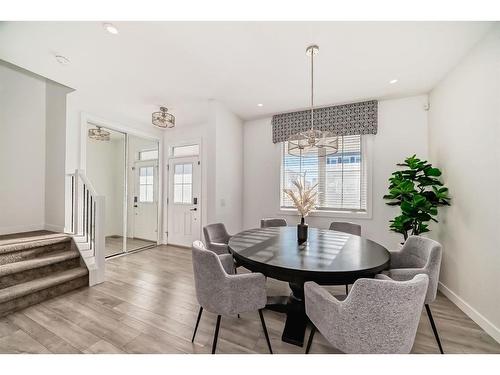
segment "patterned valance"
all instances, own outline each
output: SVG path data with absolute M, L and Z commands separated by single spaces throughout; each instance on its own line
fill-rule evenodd
M 378 115 L 377 117 L 378 103 L 376 100 L 368 101 L 320 108 L 314 109 L 314 127 L 318 129 L 330 131 L 339 136 L 344 135 L 376 134 L 378 125 Z M 310 129 L 311 125 L 310 110 L 300 111 L 274 115 L 272 119 L 273 143 L 279 143 L 287 140 L 290 135 Z

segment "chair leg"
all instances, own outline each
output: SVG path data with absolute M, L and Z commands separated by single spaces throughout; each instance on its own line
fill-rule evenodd
M 218 315 L 217 318 L 216 326 L 214 336 L 212 347 L 212 354 L 215 354 L 217 342 L 219 330 L 221 318 L 221 315 Z
M 345 288 L 346 295 L 348 295 L 349 290 L 348 287 L 348 283 L 347 285 L 346 283 Z
M 274 354 L 273 353 L 269 337 L 264 318 L 262 311 L 262 309 L 259 309 L 259 314 L 262 326 L 265 336 L 269 350 L 270 354 Z
M 427 304 L 425 304 L 425 306 L 430 323 L 435 337 L 441 354 L 444 354 L 440 340 L 439 336 L 431 311 L 430 306 Z
M 305 354 L 308 354 L 310 350 L 312 343 L 314 335 L 316 331 L 316 328 L 313 324 L 311 330 L 307 345 Z
M 203 307 L 200 306 L 200 307 L 196 323 L 194 331 L 191 342 L 194 342 L 195 337 L 198 327 L 202 314 L 203 310 Z

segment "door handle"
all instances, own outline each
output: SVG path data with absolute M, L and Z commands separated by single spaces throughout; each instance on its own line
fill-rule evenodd
M 191 209 L 189 210 L 191 211 L 197 211 L 197 208 L 193 208 Z

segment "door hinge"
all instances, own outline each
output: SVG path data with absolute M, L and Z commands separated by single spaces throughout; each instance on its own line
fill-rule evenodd
M 169 203 L 169 199 L 168 196 L 166 200 L 168 206 Z
M 200 165 L 200 161 L 198 161 L 197 164 Z

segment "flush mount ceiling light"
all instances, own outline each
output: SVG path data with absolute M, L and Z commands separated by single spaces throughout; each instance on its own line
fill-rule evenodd
M 398 82 L 398 79 L 393 79 L 389 81 L 390 84 L 394 84 Z
M 160 111 L 152 113 L 152 124 L 160 128 L 173 128 L 175 125 L 175 116 L 170 113 L 168 113 L 168 108 L 164 107 L 160 107 Z
M 311 45 L 306 50 L 306 55 L 311 57 L 311 91 L 310 114 L 311 127 L 309 130 L 292 134 L 288 139 L 288 152 L 290 155 L 302 157 L 323 157 L 337 153 L 338 149 L 338 137 L 333 133 L 329 131 L 325 131 L 314 128 L 314 56 L 319 53 L 319 47 L 316 45 Z
M 103 26 L 105 30 L 114 35 L 116 35 L 120 32 L 118 30 L 113 24 L 109 23 L 104 23 Z
M 96 126 L 96 128 L 90 129 L 88 131 L 88 137 L 91 139 L 102 141 L 110 141 L 110 132 L 103 130 L 100 126 Z
M 256 105 L 259 107 L 263 107 L 263 105 L 264 104 L 260 103 Z
M 58 60 L 56 61 L 62 65 L 68 65 L 70 64 L 70 60 L 64 56 L 60 55 L 55 55 L 55 59 Z

